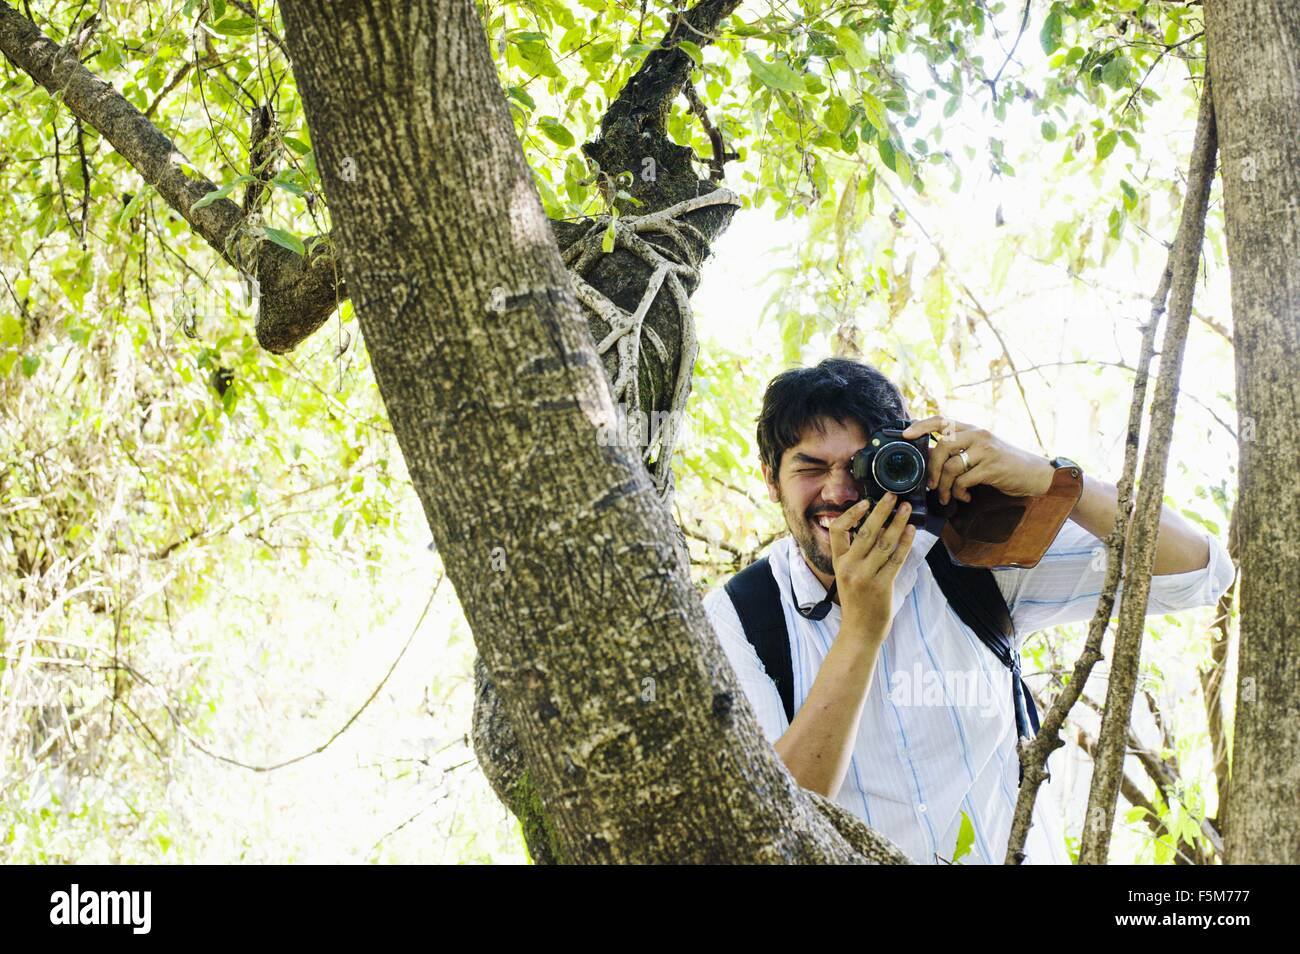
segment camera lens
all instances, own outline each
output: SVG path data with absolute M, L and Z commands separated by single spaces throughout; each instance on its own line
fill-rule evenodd
M 920 452 L 913 444 L 899 441 L 887 444 L 875 454 L 872 467 L 873 475 L 877 483 L 885 490 L 901 495 L 910 493 L 918 486 L 924 474 L 924 461 Z

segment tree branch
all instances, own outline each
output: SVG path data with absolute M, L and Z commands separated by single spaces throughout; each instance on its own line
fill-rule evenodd
M 335 284 L 335 266 L 328 252 L 312 255 L 309 260 L 258 236 L 247 236 L 243 212 L 235 202 L 223 198 L 195 211 L 193 205 L 217 187 L 203 175 L 186 171 L 189 162 L 164 133 L 113 88 L 87 71 L 73 54 L 75 41 L 65 50 L 7 3 L 0 0 L 0 52 L 52 95 L 61 95 L 64 104 L 80 121 L 96 128 L 160 195 L 229 264 L 258 278 L 260 292 L 256 334 L 262 347 L 279 354 L 290 350 L 323 324 L 347 291 Z
M 1204 235 L 1209 195 L 1214 176 L 1218 139 L 1208 76 L 1202 96 L 1183 212 L 1171 257 L 1175 276 L 1171 286 L 1169 316 L 1161 348 L 1160 369 L 1150 415 L 1150 431 L 1142 468 L 1142 479 L 1133 523 L 1128 536 L 1125 581 L 1098 746 L 1100 756 L 1093 775 L 1079 858 L 1080 863 L 1105 864 L 1125 751 L 1124 746 L 1135 689 L 1162 503 L 1164 483 L 1178 392 L 1178 385 Z
M 1094 665 L 1102 659 L 1101 646 L 1115 600 L 1115 594 L 1124 571 L 1126 541 L 1135 535 L 1129 532 L 1142 414 L 1158 325 L 1176 276 L 1181 295 L 1174 303 L 1181 307 L 1184 297 L 1190 314 L 1190 291 L 1194 284 L 1201 245 L 1198 239 L 1193 250 L 1189 274 L 1186 264 L 1184 246 L 1194 240 L 1183 232 L 1199 214 L 1202 236 L 1209 181 L 1213 177 L 1215 154 L 1212 113 L 1207 115 L 1208 97 L 1204 94 L 1189 168 L 1188 185 L 1178 236 L 1170 253 L 1157 290 L 1152 299 L 1152 311 L 1144 331 L 1128 421 L 1124 465 L 1117 486 L 1116 522 L 1107 540 L 1107 568 L 1097 609 L 1091 622 L 1083 650 L 1066 685 L 1044 717 L 1037 737 L 1020 751 L 1024 777 L 1016 805 L 1006 859 L 1007 864 L 1020 864 L 1024 859 L 1023 849 L 1032 820 L 1033 806 L 1045 774 L 1044 767 L 1051 752 L 1065 744 L 1060 734 L 1068 713 L 1082 693 Z M 1181 351 L 1171 355 L 1169 365 L 1162 359 L 1162 379 L 1166 367 L 1180 361 Z M 1158 478 L 1153 474 L 1149 482 L 1163 486 L 1163 463 Z M 1131 708 L 1131 695 L 1123 718 L 1126 726 Z M 1146 603 L 1147 589 L 1141 591 L 1142 609 Z M 1086 831 L 1097 820 L 1089 816 Z M 1114 797 L 1108 817 L 1113 820 Z M 1148 587 L 1151 566 L 1145 569 Z M 1167 347 L 1175 342 L 1166 335 Z M 1104 822 L 1107 834 L 1111 822 Z M 1154 541 L 1154 528 L 1148 534 Z

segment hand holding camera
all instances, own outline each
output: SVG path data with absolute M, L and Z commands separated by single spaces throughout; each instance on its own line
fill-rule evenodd
M 832 557 L 842 613 L 841 632 L 853 633 L 878 644 L 883 641 L 892 619 L 893 583 L 910 550 L 916 528 L 908 524 L 911 506 L 906 500 L 893 512 L 899 497 L 887 492 L 876 501 L 864 497 L 829 524 Z M 855 534 L 853 527 L 862 521 Z
M 1055 469 L 1046 458 L 1026 452 L 1002 440 L 987 430 L 940 416 L 936 416 L 911 423 L 902 433 L 902 439 L 915 438 L 923 440 L 932 431 L 942 435 L 930 450 L 927 468 L 927 488 L 937 490 L 940 504 L 947 504 L 952 497 L 963 502 L 971 502 L 970 487 L 988 485 L 1008 496 L 1019 497 L 1044 495 L 1050 490 Z

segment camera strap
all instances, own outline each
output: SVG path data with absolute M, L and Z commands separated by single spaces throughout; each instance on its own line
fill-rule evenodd
M 1039 718 L 1032 694 L 1022 678 L 1019 653 L 1013 647 L 1014 625 L 1008 608 L 990 569 L 955 565 L 942 541 L 936 541 L 925 558 L 946 600 L 958 616 L 1011 673 L 1013 708 L 1018 736 L 1032 738 L 1039 731 Z M 788 721 L 793 721 L 795 708 L 791 650 L 779 588 L 766 556 L 735 574 L 724 586 L 735 608 L 747 638 L 778 690 Z M 819 621 L 828 613 L 835 590 L 834 582 L 825 599 L 800 615 Z M 1023 783 L 1023 766 L 1019 777 Z

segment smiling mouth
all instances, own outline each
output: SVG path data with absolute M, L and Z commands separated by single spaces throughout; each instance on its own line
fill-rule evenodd
M 815 535 L 829 542 L 829 525 L 837 518 L 842 515 L 842 511 L 837 513 L 821 513 L 813 516 L 809 521 L 813 526 Z

